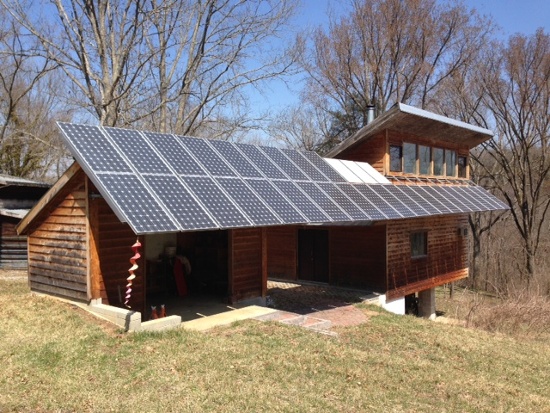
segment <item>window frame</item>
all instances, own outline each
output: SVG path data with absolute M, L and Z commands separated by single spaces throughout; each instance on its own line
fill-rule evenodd
M 411 259 L 420 259 L 428 257 L 428 230 L 419 230 L 417 231 L 412 231 L 409 236 L 410 244 L 410 255 Z M 414 247 L 415 243 L 415 238 L 419 236 L 423 237 L 419 240 L 422 244 L 422 247 L 420 251 L 416 252 L 416 248 Z
M 467 174 L 468 166 L 468 157 L 463 155 L 457 155 L 457 177 L 460 178 L 467 178 L 468 172 Z M 460 160 L 463 159 L 464 161 L 464 165 L 461 165 L 461 164 Z

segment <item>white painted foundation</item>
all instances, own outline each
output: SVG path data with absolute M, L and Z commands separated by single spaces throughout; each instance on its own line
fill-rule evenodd
M 403 297 L 392 300 L 387 300 L 386 296 L 387 295 L 383 294 L 379 296 L 379 305 L 387 311 L 399 315 L 405 315 L 405 298 Z

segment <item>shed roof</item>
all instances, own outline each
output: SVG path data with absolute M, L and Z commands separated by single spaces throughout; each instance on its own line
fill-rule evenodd
M 39 187 L 46 188 L 51 186 L 49 184 L 33 180 L 31 180 L 19 177 L 15 177 L 10 175 L 0 174 L 0 185 L 7 186 L 11 185 L 22 186 Z
M 333 160 L 326 160 L 311 152 L 235 143 L 106 127 L 59 123 L 63 139 L 77 162 L 121 221 L 127 223 L 136 234 L 205 230 L 293 224 L 315 225 L 328 224 L 363 224 L 376 221 L 500 209 L 506 209 L 505 205 L 480 187 L 474 186 L 439 187 L 433 186 L 394 186 L 367 164 L 348 161 L 336 164 Z M 22 234 L 39 213 L 33 209 L 17 230 Z M 60 191 L 64 184 L 56 183 L 51 191 Z M 54 199 L 51 193 L 45 199 Z
M 493 131 L 473 125 L 401 103 L 397 103 L 389 110 L 379 116 L 327 153 L 327 157 L 334 157 L 350 148 L 366 141 L 382 130 L 389 129 L 419 136 L 425 139 L 430 140 L 435 144 L 443 142 L 466 145 L 468 148 L 472 148 L 493 137 Z

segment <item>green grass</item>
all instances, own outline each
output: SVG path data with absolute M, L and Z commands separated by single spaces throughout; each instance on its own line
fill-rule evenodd
M 339 329 L 339 338 L 323 336 L 298 328 L 274 323 L 242 322 L 207 333 L 197 333 L 180 330 L 162 333 L 124 333 L 69 305 L 50 298 L 30 295 L 25 282 L 0 281 L 0 412 L 21 411 L 55 412 L 62 411 L 166 412 L 201 411 L 230 412 L 284 411 L 299 412 L 357 412 L 361 411 L 406 412 L 539 412 L 550 411 L 550 344 L 537 341 L 518 341 L 510 337 L 379 312 L 364 325 Z M 372 308 L 362 307 L 372 315 Z

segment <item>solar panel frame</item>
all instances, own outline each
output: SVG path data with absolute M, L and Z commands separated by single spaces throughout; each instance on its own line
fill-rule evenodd
M 448 197 L 445 197 L 443 193 L 438 190 L 438 186 L 425 186 L 424 189 L 427 192 L 434 198 L 439 201 L 439 203 L 446 207 L 450 214 L 465 212 L 461 208 L 454 203 L 449 201 Z
M 403 218 L 416 217 L 419 215 L 405 203 L 402 199 L 406 199 L 400 191 L 393 186 L 386 189 L 387 185 L 381 185 L 377 187 L 377 193 L 389 204 L 398 211 Z
M 139 131 L 109 127 L 103 127 L 105 133 L 112 143 L 118 148 L 121 155 L 127 159 L 128 163 L 140 173 L 153 173 L 166 174 L 171 172 L 164 160 L 153 150 L 149 143 Z
M 323 182 L 329 181 L 327 177 L 322 173 L 318 169 L 315 165 L 310 162 L 305 156 L 303 156 L 301 151 L 286 149 L 280 149 L 302 172 L 304 174 L 312 181 Z
M 349 196 L 344 193 L 335 183 L 329 182 L 318 182 L 317 185 L 332 199 L 337 201 L 337 205 L 339 205 L 350 218 L 360 220 L 371 220 L 369 216 L 357 205 L 351 200 Z
M 313 182 L 297 182 L 297 184 L 318 207 L 335 222 L 344 222 L 352 220 L 326 193 Z
M 255 225 L 267 226 L 281 224 L 282 220 L 275 214 L 271 210 L 255 192 L 248 187 L 244 180 L 237 178 L 225 178 L 219 177 L 215 179 L 220 187 L 222 187 L 228 195 L 232 198 L 234 203 L 238 206 Z
M 484 199 L 493 208 L 497 210 L 503 208 L 507 209 L 510 207 L 503 202 L 494 195 L 485 189 L 479 186 L 470 186 L 471 191 L 475 194 Z
M 190 155 L 212 176 L 221 177 L 236 177 L 237 175 L 221 156 L 212 148 L 206 140 L 195 138 L 185 137 L 181 137 L 181 142 L 185 148 L 189 151 Z
M 287 177 L 291 179 L 296 181 L 303 180 L 309 180 L 308 176 L 278 148 L 270 147 L 258 147 L 265 155 L 285 173 Z
M 181 140 L 185 138 L 174 135 L 147 132 L 143 132 L 144 136 L 151 144 L 165 161 L 178 175 L 195 176 L 208 176 L 206 171 L 189 153 L 186 148 L 182 145 Z
M 458 205 L 462 205 L 464 209 L 463 208 L 463 212 L 467 213 L 472 212 L 476 212 L 477 208 L 474 204 L 473 206 L 457 193 L 451 189 L 453 187 L 448 185 L 443 185 L 439 187 L 439 191 L 445 194 L 449 199 L 453 200 Z
M 237 143 L 235 145 L 256 168 L 261 171 L 264 176 L 271 179 L 281 179 L 285 180 L 289 178 L 285 175 L 257 146 Z
M 240 176 L 246 178 L 263 178 L 262 174 L 254 164 L 240 152 L 234 144 L 230 142 L 218 140 L 214 140 L 209 142 L 214 148 L 234 170 L 235 169 Z
M 394 192 L 399 194 L 398 196 L 400 200 L 406 204 L 418 217 L 422 217 L 430 215 L 430 214 L 426 209 L 422 207 L 422 205 L 424 198 L 419 197 L 415 197 L 415 199 L 407 194 L 411 192 L 408 190 L 402 191 L 403 185 L 393 185 L 390 187 Z M 411 186 L 414 192 L 415 186 Z M 422 203 L 420 202 L 422 198 Z
M 362 194 L 354 186 L 358 184 L 346 183 L 336 183 L 337 187 L 344 193 L 360 208 L 362 212 L 366 215 L 373 221 L 387 220 L 388 216 L 386 215 L 380 210 Z
M 300 212 L 303 215 L 312 223 L 321 222 L 333 222 L 299 187 L 292 181 L 274 180 L 273 183 L 283 194 L 286 198 L 290 200 L 293 204 Z
M 437 215 L 442 214 L 436 207 L 432 205 L 415 189 L 416 185 L 399 185 L 399 189 L 408 196 L 415 202 L 424 210 L 427 212 L 426 215 Z
M 404 217 L 390 204 L 380 196 L 374 188 L 372 187 L 376 188 L 383 185 L 377 184 L 376 185 L 370 184 L 357 184 L 353 187 L 356 189 L 375 206 L 379 210 L 389 219 L 400 219 Z

